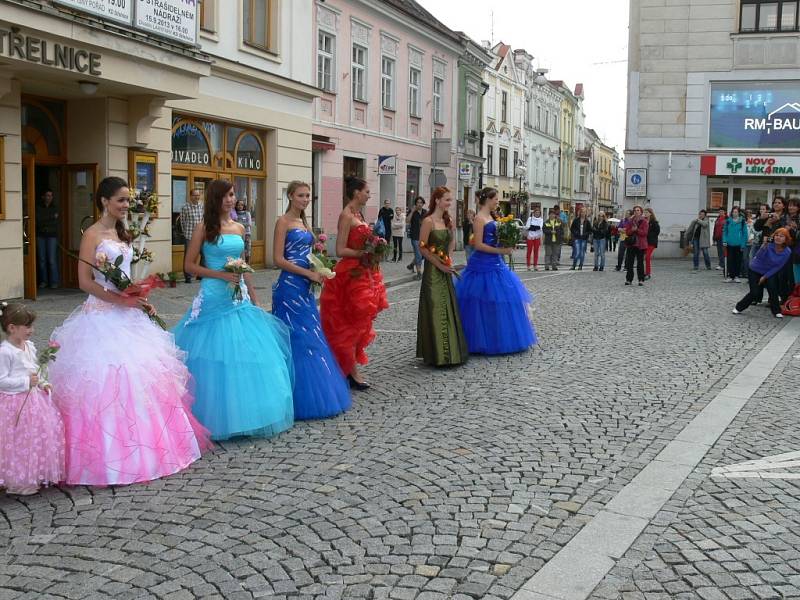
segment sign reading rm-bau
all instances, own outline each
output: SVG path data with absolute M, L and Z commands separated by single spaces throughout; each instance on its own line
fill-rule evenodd
M 647 193 L 647 168 L 626 168 L 625 171 L 626 178 L 625 189 L 625 196 L 630 197 L 646 197 Z

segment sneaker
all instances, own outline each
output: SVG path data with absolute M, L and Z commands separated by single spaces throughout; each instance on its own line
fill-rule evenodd
M 645 277 L 645 281 L 647 281 L 651 279 L 651 276 L 650 275 L 646 275 Z
M 598 267 L 596 266 L 593 268 L 593 271 L 596 271 L 594 272 L 598 271 Z
M 621 272 L 621 268 L 622 267 L 619 266 L 615 267 L 615 271 L 619 272 L 620 270 Z
M 598 270 L 601 272 L 605 271 L 604 270 L 604 267 L 600 267 Z
M 773 316 L 776 318 L 782 319 L 785 316 L 781 313 L 778 313 Z
M 406 267 L 408 270 L 413 272 L 414 270 L 414 264 L 413 262 L 410 264 L 406 266 L 408 267 Z
M 726 283 L 733 283 L 734 281 L 734 279 L 730 278 L 722 280 Z
M 740 311 L 735 308 L 732 309 L 732 314 L 741 314 L 741 311 Z
M 741 283 L 741 279 L 737 278 L 733 278 L 732 282 L 733 281 L 735 283 Z
M 631 286 L 632 284 L 632 282 L 630 282 L 626 281 L 625 284 L 627 286 Z
M 715 269 L 717 270 L 721 270 L 724 269 L 720 266 L 716 266 Z

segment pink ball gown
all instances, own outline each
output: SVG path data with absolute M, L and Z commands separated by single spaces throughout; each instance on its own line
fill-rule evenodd
M 62 413 L 66 432 L 66 482 L 70 484 L 103 485 L 127 484 L 152 480 L 178 472 L 197 460 L 208 443 L 208 433 L 191 414 L 192 397 L 188 390 L 189 374 L 183 362 L 184 355 L 175 345 L 172 335 L 156 326 L 142 310 L 108 303 L 94 296 L 90 296 L 50 337 L 62 346 L 50 368 L 54 398 Z M 119 255 L 123 257 L 121 268 L 129 275 L 132 253 L 131 245 L 106 239 L 95 250 L 104 253 L 112 264 Z M 111 292 L 117 290 L 96 270 L 95 280 Z

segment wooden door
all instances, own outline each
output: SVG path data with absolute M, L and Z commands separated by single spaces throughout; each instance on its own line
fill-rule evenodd
M 24 298 L 35 300 L 37 296 L 37 271 L 35 211 L 36 205 L 35 174 L 35 155 L 22 155 L 22 202 L 23 208 L 22 231 L 24 278 Z

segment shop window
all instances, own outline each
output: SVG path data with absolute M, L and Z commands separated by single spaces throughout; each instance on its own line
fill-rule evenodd
M 243 0 L 243 20 L 244 42 L 249 45 L 272 52 L 277 52 L 276 38 L 277 10 L 278 0 Z
M 172 160 L 173 164 L 189 165 L 208 168 L 212 166 L 212 154 L 210 141 L 201 123 L 193 121 L 182 120 L 173 126 L 172 143 Z
M 240 137 L 235 149 L 235 164 L 237 170 L 263 171 L 264 167 L 262 145 L 254 133 L 246 133 Z
M 798 0 L 742 0 L 740 8 L 740 25 L 739 29 L 741 33 L 798 31 Z

